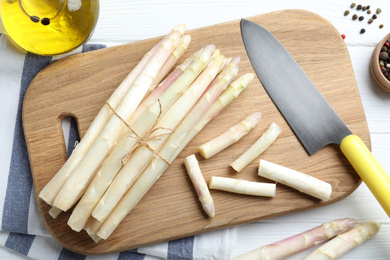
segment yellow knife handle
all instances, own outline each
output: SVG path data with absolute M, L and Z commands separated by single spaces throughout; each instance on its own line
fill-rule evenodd
M 340 146 L 341 150 L 344 154 L 355 170 L 359 175 L 376 198 L 389 217 L 390 217 L 390 177 L 381 166 L 372 154 L 367 147 L 359 137 L 355 135 L 348 135 L 341 141 Z

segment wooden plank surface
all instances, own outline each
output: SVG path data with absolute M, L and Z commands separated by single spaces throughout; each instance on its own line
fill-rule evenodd
M 121 224 L 108 240 L 95 244 L 84 232 L 76 233 L 66 225 L 70 212 L 64 213 L 54 220 L 48 215 L 49 206 L 38 198 L 38 204 L 44 223 L 55 239 L 64 246 L 73 251 L 86 254 L 101 254 L 124 250 L 240 224 L 324 206 L 343 199 L 358 187 L 360 179 L 335 145 L 329 145 L 312 156 L 307 154 L 256 78 L 241 96 L 212 121 L 185 149 L 139 204 Z M 77 120 L 81 136 L 97 112 L 114 89 L 140 59 L 160 38 L 147 40 L 73 56 L 55 62 L 38 74 L 31 84 L 25 97 L 23 109 L 23 122 L 33 176 L 36 194 L 40 191 L 66 160 L 66 156 L 60 121 L 65 115 L 73 115 Z M 205 216 L 183 165 L 183 157 L 197 152 L 198 146 L 221 133 L 254 111 L 263 111 L 262 121 L 247 137 L 211 159 L 205 160 L 196 154 L 207 182 L 212 175 L 270 182 L 256 176 L 258 159 L 237 175 L 228 165 L 251 145 L 274 121 L 283 129 L 281 136 L 261 158 L 310 174 L 332 184 L 333 194 L 329 202 L 322 202 L 282 185 L 278 185 L 276 198 L 262 198 L 212 191 L 216 209 L 216 217 L 210 220 Z M 370 148 L 370 139 L 366 121 L 347 49 L 337 30 L 328 21 L 317 15 L 306 11 L 286 10 L 248 18 L 272 32 L 290 52 L 307 74 L 354 133 L 360 136 Z M 184 58 L 207 44 L 215 44 L 226 57 L 241 55 L 242 60 L 239 75 L 253 71 L 245 52 L 240 35 L 239 20 L 188 31 L 193 40 Z

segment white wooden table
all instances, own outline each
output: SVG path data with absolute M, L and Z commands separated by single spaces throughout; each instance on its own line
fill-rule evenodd
M 119 0 L 115 1 L 101 0 L 101 9 L 99 21 L 90 43 L 105 43 L 111 45 L 121 44 L 162 35 L 178 24 L 185 23 L 188 29 L 192 29 L 283 9 L 303 9 L 319 14 L 329 21 L 339 30 L 340 34 L 346 34 L 345 41 L 349 51 L 367 119 L 371 135 L 372 151 L 374 155 L 388 173 L 390 173 L 390 101 L 390 95 L 375 84 L 369 72 L 369 63 L 372 52 L 375 46 L 390 30 L 390 4 L 385 0 L 361 2 L 355 2 L 363 5 L 370 4 L 373 9 L 380 7 L 382 12 L 374 23 L 370 25 L 351 20 L 351 15 L 344 17 L 344 11 L 348 9 L 352 1 L 328 0 L 315 1 L 299 0 L 294 1 L 282 0 L 242 0 L 238 1 L 228 0 L 211 1 L 207 0 L 185 1 L 174 0 L 158 1 L 133 1 Z M 235 256 L 256 248 L 301 232 L 331 220 L 339 218 L 352 217 L 360 221 L 376 220 L 383 224 L 380 232 L 366 243 L 343 256 L 341 259 L 390 259 L 390 220 L 363 183 L 352 195 L 337 203 L 321 208 L 240 226 L 236 243 L 231 256 Z M 0 259 L 27 259 L 4 248 L 0 248 Z M 289 259 L 302 259 L 308 251 L 294 256 Z M 366 33 L 359 34 L 360 29 L 366 27 Z M 383 29 L 377 28 L 380 23 L 385 24 Z

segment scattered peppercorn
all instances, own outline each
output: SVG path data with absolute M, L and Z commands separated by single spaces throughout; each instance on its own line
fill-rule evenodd
M 382 24 L 378 27 L 381 29 L 385 26 Z
M 356 6 L 356 3 L 352 3 L 350 7 L 353 8 Z
M 347 9 L 344 13 L 344 17 L 345 16 L 349 15 L 350 11 L 348 10 Z
M 375 13 L 372 17 L 372 19 L 377 19 L 377 15 Z
M 368 24 L 371 24 L 373 21 L 373 19 L 369 19 L 368 22 Z
M 376 14 L 380 14 L 382 12 L 381 8 L 377 8 L 376 13 Z
M 354 14 L 352 17 L 353 20 L 356 20 L 358 18 L 357 14 Z
M 362 9 L 362 5 L 359 4 L 357 7 L 357 10 L 361 10 Z
M 387 52 L 388 48 L 385 46 L 384 45 L 381 49 L 381 51 Z
M 359 18 L 359 21 L 363 21 L 364 19 L 363 15 L 362 17 L 361 15 Z
M 345 34 L 341 34 L 341 36 L 344 40 L 346 38 Z
M 367 9 L 370 9 L 370 5 L 367 5 Z
M 360 32 L 362 34 L 366 32 L 364 31 L 366 31 L 363 27 Z
M 385 46 L 388 48 L 390 48 L 390 43 L 389 42 L 385 42 Z
M 371 10 L 367 10 L 367 14 L 371 14 Z
M 365 6 L 363 6 L 362 10 L 365 11 L 367 10 L 367 7 Z

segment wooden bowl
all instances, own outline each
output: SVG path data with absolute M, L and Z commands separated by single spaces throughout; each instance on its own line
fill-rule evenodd
M 379 42 L 373 52 L 371 59 L 370 67 L 371 73 L 373 77 L 379 86 L 380 86 L 385 90 L 390 92 L 390 82 L 383 74 L 380 68 L 379 63 L 379 55 L 381 51 L 381 49 L 386 41 L 386 40 L 390 38 L 390 33 L 389 33 Z

